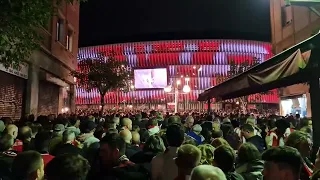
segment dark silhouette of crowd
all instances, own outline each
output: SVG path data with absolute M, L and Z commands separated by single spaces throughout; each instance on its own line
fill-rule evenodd
M 312 137 L 312 120 L 290 115 L 285 117 L 270 115 L 230 113 L 219 112 L 207 113 L 187 112 L 174 114 L 157 112 L 153 111 L 108 112 L 101 116 L 96 113 L 65 114 L 34 117 L 33 114 L 14 122 L 9 118 L 0 118 L 0 180 L 7 180 L 95 180 L 191 180 L 304 180 L 320 178 L 320 155 L 317 149 L 313 148 Z

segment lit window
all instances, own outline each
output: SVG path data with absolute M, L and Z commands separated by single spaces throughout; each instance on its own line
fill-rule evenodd
M 68 29 L 67 39 L 66 37 L 67 42 L 66 43 L 66 47 L 68 51 L 72 52 L 73 45 L 72 47 L 73 43 L 73 31 L 69 30 Z
M 56 25 L 56 40 L 62 43 L 65 43 L 63 42 L 64 38 L 64 20 L 59 18 Z

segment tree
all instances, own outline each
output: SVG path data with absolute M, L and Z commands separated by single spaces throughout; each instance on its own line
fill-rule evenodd
M 105 104 L 104 97 L 108 91 L 113 90 L 119 89 L 122 91 L 129 91 L 132 86 L 133 71 L 132 70 L 125 61 L 120 61 L 116 59 L 112 52 L 108 57 L 102 54 L 98 54 L 96 58 L 90 58 L 82 60 L 77 71 L 72 71 L 71 74 L 73 76 L 77 79 L 78 86 L 83 88 L 89 91 L 93 89 L 97 89 L 100 94 L 100 100 L 101 106 L 100 115 L 102 115 Z
M 33 51 L 40 47 L 39 43 L 42 38 L 39 32 L 39 28 L 47 26 L 52 16 L 55 15 L 56 10 L 64 3 L 70 4 L 74 3 L 74 0 L 1 0 L 0 3 L 0 61 L 6 68 L 12 65 L 17 66 L 22 62 L 28 59 Z M 84 1 L 82 0 L 76 0 L 79 1 Z

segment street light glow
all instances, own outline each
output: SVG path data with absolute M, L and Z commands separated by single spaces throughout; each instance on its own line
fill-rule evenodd
M 164 88 L 164 91 L 168 93 L 169 92 L 171 92 L 171 86 L 168 86 Z
M 180 85 L 181 84 L 181 80 L 177 80 L 176 84 L 177 82 L 177 85 Z
M 189 93 L 191 90 L 190 86 L 189 85 L 185 85 L 183 88 L 183 92 L 185 93 Z

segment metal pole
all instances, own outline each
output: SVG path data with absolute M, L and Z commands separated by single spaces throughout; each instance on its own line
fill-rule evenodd
M 178 101 L 179 93 L 178 88 L 175 88 L 175 94 L 174 92 L 175 97 L 174 95 L 175 110 L 175 113 L 179 112 L 178 111 Z

